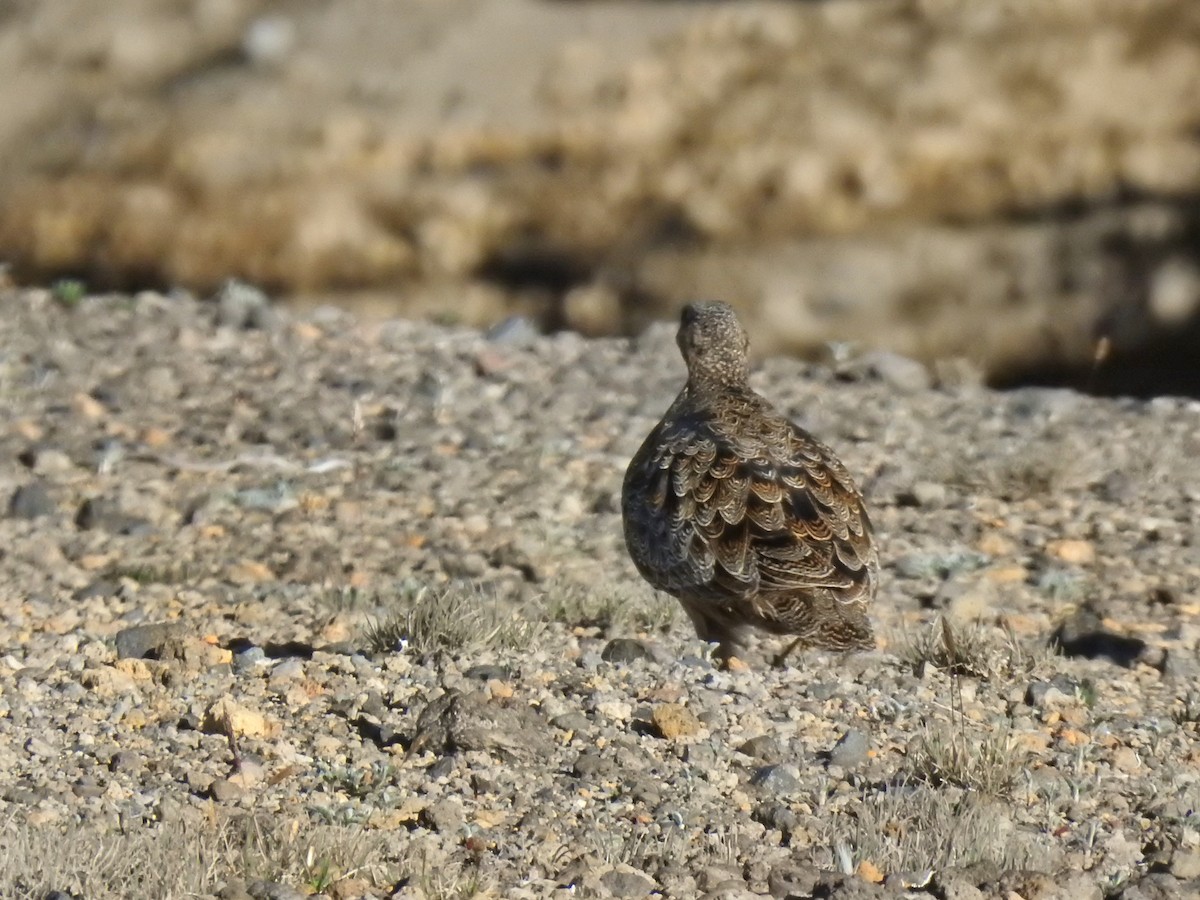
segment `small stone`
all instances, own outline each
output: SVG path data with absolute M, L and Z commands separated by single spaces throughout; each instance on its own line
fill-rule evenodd
M 109 533 L 129 536 L 146 534 L 152 530 L 151 525 L 147 520 L 122 512 L 116 504 L 101 498 L 93 498 L 84 501 L 77 510 L 74 523 L 80 530 L 102 530 Z
M 485 338 L 493 343 L 520 346 L 531 344 L 540 336 L 540 332 L 532 320 L 526 317 L 517 315 L 508 317 L 485 332 Z
M 294 48 L 296 40 L 296 26 L 293 20 L 285 16 L 267 14 L 254 19 L 247 26 L 242 36 L 241 49 L 247 60 L 253 65 L 263 67 L 276 67 L 283 63 Z
M 628 638 L 616 638 L 608 642 L 601 652 L 601 659 L 610 663 L 630 663 L 639 660 L 650 660 L 654 657 L 642 642 Z
M 598 703 L 596 707 L 597 711 L 602 715 L 615 721 L 624 722 L 628 721 L 632 718 L 633 712 L 633 708 L 630 703 L 620 700 L 609 700 Z
M 274 686 L 304 677 L 304 666 L 301 660 L 293 658 L 284 660 L 272 667 L 268 677 L 268 683 Z
M 218 325 L 238 330 L 267 329 L 277 324 L 277 317 L 271 307 L 270 300 L 262 290 L 256 287 L 231 278 L 222 286 L 216 298 L 218 310 L 217 315 Z
M 464 677 L 470 679 L 474 679 L 485 682 L 493 680 L 507 680 L 512 678 L 512 673 L 504 667 L 493 664 L 481 664 L 470 667 L 463 672 Z
M 83 687 L 93 691 L 99 696 L 107 697 L 136 692 L 136 684 L 133 676 L 112 666 L 102 666 L 91 669 L 85 669 L 79 676 L 79 682 Z
M 105 791 L 104 787 L 97 783 L 95 779 L 88 776 L 84 776 L 77 781 L 72 787 L 72 793 L 81 799 L 96 798 L 104 795 Z
M 229 565 L 225 576 L 235 585 L 255 585 L 273 582 L 276 577 L 273 571 L 267 565 L 255 560 L 242 560 Z
M 841 688 L 837 683 L 831 682 L 815 682 L 808 685 L 807 692 L 812 699 L 824 702 L 836 696 L 841 692 Z
M 1065 693 L 1053 683 L 1040 681 L 1034 681 L 1027 687 L 1025 698 L 1026 704 L 1032 707 L 1041 708 L 1064 705 L 1072 701 L 1072 696 Z
M 19 486 L 11 495 L 8 507 L 8 513 L 11 517 L 30 520 L 51 514 L 55 511 L 55 504 L 45 485 L 39 481 L 35 481 Z
M 244 789 L 249 789 L 262 782 L 265 775 L 265 767 L 260 763 L 248 757 L 242 757 L 236 767 L 236 771 L 228 779 L 235 784 Z
M 651 718 L 654 725 L 662 737 L 668 740 L 674 740 L 694 736 L 702 730 L 702 724 L 693 712 L 683 705 L 674 703 L 663 703 L 654 707 Z
M 117 596 L 121 589 L 117 583 L 109 579 L 101 578 L 92 581 L 82 588 L 76 590 L 72 596 L 76 600 L 82 601 Z
M 879 378 L 898 392 L 907 393 L 916 393 L 930 388 L 933 381 L 931 374 L 921 362 L 889 351 L 878 350 L 866 353 L 856 361 L 856 365 L 875 377 Z
M 72 398 L 72 406 L 76 412 L 85 418 L 96 422 L 104 417 L 108 411 L 105 405 L 96 397 L 84 392 L 77 392 Z
M 32 467 L 35 474 L 43 476 L 52 475 L 62 475 L 75 469 L 75 463 L 67 453 L 60 449 L 52 447 L 42 447 L 35 452 Z
M 1050 542 L 1047 546 L 1047 553 L 1065 562 L 1077 565 L 1087 565 L 1095 562 L 1095 547 L 1091 542 L 1083 540 L 1060 540 Z
M 191 635 L 173 634 L 160 645 L 158 658 L 164 661 L 174 661 L 180 663 L 185 671 L 194 673 L 203 672 L 229 665 L 232 660 L 232 652 L 205 640 Z
M 433 830 L 443 833 L 449 833 L 457 831 L 465 825 L 465 816 L 462 801 L 455 797 L 439 801 L 426 808 L 421 814 L 421 821 Z
M 30 755 L 45 758 L 50 758 L 56 755 L 56 750 L 47 742 L 39 737 L 34 737 L 25 742 L 25 749 Z
M 640 898 L 649 896 L 655 889 L 656 885 L 653 879 L 644 873 L 628 865 L 620 864 L 601 875 L 597 879 L 600 886 L 607 891 L 608 896 L 619 898 Z
M 1185 880 L 1200 879 L 1200 851 L 1194 850 L 1181 850 L 1174 851 L 1171 857 L 1169 867 L 1170 873 L 1179 879 Z
M 129 627 L 118 632 L 114 640 L 117 656 L 122 659 L 129 658 L 137 659 L 157 658 L 164 643 L 172 636 L 182 632 L 182 626 L 175 623 L 154 623 Z
M 569 712 L 555 717 L 551 720 L 551 724 L 555 727 L 564 731 L 577 733 L 586 730 L 591 724 L 589 719 L 583 714 L 579 712 Z
M 801 788 L 799 769 L 793 765 L 768 765 L 757 770 L 751 778 L 751 783 L 771 794 L 785 796 L 797 793 Z
M 233 672 L 242 674 L 256 670 L 268 661 L 265 651 L 261 647 L 253 646 L 234 655 L 233 660 Z
M 948 488 L 943 484 L 938 482 L 924 481 L 919 481 L 912 486 L 912 496 L 917 506 L 928 508 L 935 508 L 945 506 L 948 498 Z
M 997 608 L 997 589 L 990 582 L 979 582 L 971 587 L 956 593 L 951 597 L 945 607 L 948 618 L 956 625 L 965 625 L 984 619 Z
M 850 729 L 839 738 L 830 754 L 829 764 L 849 770 L 856 768 L 868 760 L 869 740 L 864 733 L 856 729 Z
M 856 871 L 859 877 L 866 881 L 875 884 L 881 884 L 884 880 L 884 874 L 872 861 L 863 859 L 859 864 Z
M 217 900 L 254 900 L 254 896 L 247 890 L 245 882 L 233 880 L 226 882 L 226 886 L 217 891 Z
M 580 778 L 593 778 L 609 771 L 613 768 L 613 764 L 596 751 L 586 751 L 577 758 L 572 768 L 573 773 Z
M 305 894 L 285 884 L 262 880 L 251 881 L 247 888 L 247 892 L 256 900 L 306 900 Z
M 698 888 L 707 893 L 727 890 L 734 887 L 744 890 L 745 882 L 739 867 L 727 863 L 727 865 L 709 865 L 700 872 L 696 880 Z
M 1143 768 L 1143 764 L 1137 752 L 1128 747 L 1120 747 L 1114 753 L 1112 758 L 1113 766 L 1118 770 L 1130 774 L 1139 772 Z
M 784 898 L 794 896 L 810 896 L 820 877 L 820 872 L 814 867 L 785 863 L 772 868 L 767 878 L 768 890 L 773 898 Z
M 515 690 L 509 682 L 499 679 L 489 679 L 486 684 L 487 691 L 492 700 L 510 700 L 515 694 Z
M 232 802 L 237 800 L 244 795 L 245 790 L 228 778 L 218 778 L 209 783 L 208 792 L 213 800 L 223 803 Z
M 986 900 L 986 895 L 975 885 L 961 875 L 955 874 L 950 874 L 940 878 L 937 885 L 941 896 L 948 900 Z
M 760 735 L 746 741 L 737 748 L 737 752 L 768 763 L 777 763 L 781 758 L 782 754 L 778 741 L 771 735 Z
M 140 755 L 134 752 L 126 750 L 120 750 L 113 754 L 109 761 L 108 768 L 115 773 L 124 772 L 135 773 L 141 771 L 144 767 L 144 762 Z
M 227 734 L 231 731 L 235 736 L 259 738 L 270 736 L 278 729 L 261 714 L 237 703 L 229 697 L 224 697 L 209 705 L 200 728 L 207 734 Z
M 489 566 L 487 559 L 483 554 L 476 552 L 470 552 L 465 554 L 455 553 L 445 555 L 442 559 L 442 567 L 447 574 L 453 577 L 472 579 L 480 578 L 487 573 Z

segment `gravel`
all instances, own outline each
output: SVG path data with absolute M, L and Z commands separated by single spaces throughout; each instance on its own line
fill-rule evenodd
M 255 320 L 182 296 L 87 297 L 68 309 L 43 290 L 6 293 L 0 325 L 0 497 L 11 498 L 0 522 L 0 821 L 0 894 L 42 897 L 54 889 L 93 897 L 145 895 L 146 872 L 182 874 L 153 895 L 390 897 L 531 896 L 745 896 L 1193 897 L 1198 888 L 1200 772 L 1194 680 L 1200 635 L 1200 558 L 1195 511 L 1200 495 L 1200 404 L 1168 397 L 1145 402 L 1030 390 L 1002 393 L 883 376 L 879 359 L 853 376 L 780 358 L 764 361 L 754 378 L 762 391 L 835 446 L 865 486 L 882 540 L 885 580 L 875 611 L 879 649 L 854 656 L 801 652 L 785 670 L 769 667 L 770 638 L 746 670 L 718 671 L 671 599 L 652 596 L 625 557 L 617 504 L 624 465 L 683 377 L 670 327 L 654 327 L 636 341 L 509 337 L 407 322 L 365 323 L 328 310 L 304 319 L 255 307 Z M 233 829 L 275 868 L 251 872 L 242 860 L 188 870 L 182 849 L 149 857 L 140 892 L 112 866 L 70 866 L 61 846 L 115 846 L 125 860 L 167 838 L 181 848 L 216 826 Z

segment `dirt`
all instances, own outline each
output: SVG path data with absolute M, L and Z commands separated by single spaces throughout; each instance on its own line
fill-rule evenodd
M 1102 399 L 1064 390 L 988 391 L 957 368 L 850 354 L 833 367 L 771 356 L 752 375 L 758 389 L 834 447 L 863 485 L 879 532 L 884 581 L 873 611 L 878 648 L 848 657 L 807 651 L 786 669 L 768 666 L 769 638 L 736 670 L 718 669 L 676 606 L 640 581 L 623 548 L 617 499 L 625 463 L 683 382 L 671 327 L 653 327 L 635 340 L 538 335 L 513 324 L 489 333 L 400 320 L 368 321 L 329 308 L 302 318 L 245 289 L 205 303 L 181 293 L 95 296 L 12 289 L 0 296 L 0 504 L 0 894 L 43 898 L 53 889 L 85 896 L 567 897 L 594 896 L 1120 898 L 1196 896 L 1198 881 L 1200 574 L 1197 522 L 1200 404 L 1185 399 Z

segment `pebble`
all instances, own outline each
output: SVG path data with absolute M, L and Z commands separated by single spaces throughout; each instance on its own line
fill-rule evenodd
M 765 792 L 779 796 L 790 796 L 801 791 L 802 787 L 799 770 L 795 765 L 766 765 L 756 770 L 751 780 L 753 784 L 757 786 Z
M 703 727 L 700 721 L 693 712 L 683 705 L 671 703 L 664 703 L 655 706 L 652 713 L 652 721 L 659 734 L 667 740 L 676 740 L 693 736 L 699 733 Z
M 17 487 L 10 497 L 8 508 L 8 515 L 17 518 L 31 520 L 52 514 L 56 510 L 56 506 L 45 484 L 39 481 L 35 481 Z
M 865 356 L 864 361 L 872 370 L 890 386 L 901 392 L 916 393 L 927 390 L 932 386 L 933 378 L 925 365 L 914 359 L 883 351 L 874 351 Z
M 181 633 L 183 627 L 175 623 L 157 623 L 134 626 L 120 630 L 116 635 L 114 641 L 118 658 L 133 658 L 138 659 L 161 655 L 162 649 L 168 639 Z
M 618 898 L 641 898 L 649 896 L 656 887 L 654 880 L 642 872 L 628 865 L 619 864 L 613 868 L 600 874 L 594 878 L 585 879 L 585 888 L 590 883 L 596 883 L 608 896 Z
M 217 318 L 220 325 L 233 329 L 272 329 L 277 323 L 277 317 L 265 292 L 255 286 L 230 278 L 217 293 Z
M 751 757 L 770 763 L 779 762 L 782 756 L 782 752 L 778 742 L 772 735 L 761 735 L 746 741 L 737 748 L 739 752 Z
M 830 753 L 829 764 L 848 770 L 856 769 L 867 761 L 869 748 L 869 739 L 864 733 L 856 729 L 851 729 L 844 733 L 838 740 Z
M 670 326 L 633 341 L 538 338 L 508 344 L 412 321 L 379 326 L 335 315 L 299 331 L 214 326 L 214 308 L 171 298 L 140 317 L 100 297 L 39 329 L 17 292 L 0 327 L 13 376 L 69 341 L 71 360 L 37 391 L 14 394 L 12 416 L 41 430 L 10 433 L 6 503 L 22 484 L 39 482 L 68 511 L 99 500 L 80 530 L 68 515 L 0 516 L 0 551 L 11 596 L 0 625 L 0 795 L 20 828 L 35 822 L 87 832 L 195 827 L 252 809 L 265 838 L 296 850 L 276 889 L 314 889 L 298 855 L 350 835 L 361 872 L 392 872 L 372 841 L 455 878 L 462 862 L 478 859 L 497 896 L 569 896 L 554 876 L 578 859 L 577 892 L 805 896 L 885 896 L 887 891 L 951 894 L 951 887 L 910 887 L 952 837 L 997 864 L 1018 858 L 1079 897 L 1098 884 L 1150 890 L 1148 869 L 1187 885 L 1189 844 L 1149 862 L 1144 826 L 1188 817 L 1196 703 L 1186 701 L 1187 677 L 1162 677 L 1194 656 L 1196 568 L 1185 553 L 1197 473 L 1169 461 L 1195 441 L 1188 409 L 1092 399 L 1077 404 L 984 391 L 902 391 L 881 377 L 840 380 L 802 363 L 774 359 L 756 374 L 765 392 L 832 441 L 867 489 L 886 567 L 874 615 L 880 650 L 847 656 L 804 650 L 786 670 L 765 664 L 780 640 L 756 634 L 738 671 L 715 670 L 675 602 L 646 592 L 623 549 L 618 502 L 623 464 L 680 387 L 682 373 Z M 903 782 L 922 734 L 1007 735 L 1020 775 L 998 814 L 964 819 L 988 800 L 975 791 Z M 948 612 L 976 634 L 993 665 L 979 678 L 930 667 L 917 679 L 897 644 Z M 408 614 L 419 594 L 471 600 L 422 606 L 437 651 L 365 651 L 369 624 Z M 495 613 L 496 634 L 456 644 L 461 611 Z M 1021 887 L 999 868 L 960 882 L 988 896 Z M 840 846 L 850 847 L 848 869 L 868 860 L 884 883 L 837 875 Z M 154 531 L 121 531 L 123 513 L 154 523 Z M 1066 656 L 1048 646 L 1060 623 Z M 93 467 L 97 447 L 110 452 L 103 473 Z M 452 581 L 465 559 L 474 583 Z M 1064 823 L 1097 822 L 1092 836 Z M 481 346 L 504 358 L 480 363 Z
M 642 642 L 627 638 L 616 638 L 606 644 L 601 653 L 601 659 L 606 662 L 613 663 L 630 663 L 640 660 L 649 660 L 654 657 L 649 650 Z

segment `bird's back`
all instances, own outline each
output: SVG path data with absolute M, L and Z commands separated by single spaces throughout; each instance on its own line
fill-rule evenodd
M 653 586 L 679 597 L 686 605 L 710 605 L 714 611 L 778 632 L 796 633 L 812 627 L 814 611 L 827 605 L 827 617 L 847 616 L 868 631 L 864 611 L 875 590 L 878 565 L 868 516 L 861 495 L 847 471 L 830 449 L 781 415 L 747 385 L 706 392 L 685 389 L 630 462 L 622 492 L 626 543 L 639 571 Z

